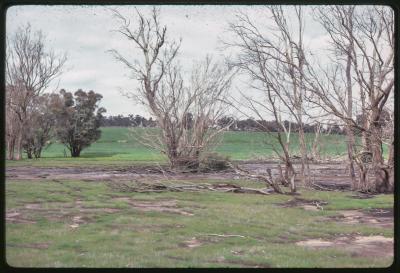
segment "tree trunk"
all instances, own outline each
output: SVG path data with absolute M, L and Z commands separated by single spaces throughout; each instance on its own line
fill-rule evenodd
M 301 154 L 301 177 L 303 185 L 309 185 L 310 181 L 309 176 L 310 172 L 309 167 L 307 155 L 307 150 L 305 141 L 305 137 L 304 130 L 302 124 L 300 124 L 299 133 L 300 148 Z
M 26 150 L 27 157 L 28 159 L 32 159 L 32 149 L 28 147 Z
M 390 144 L 389 151 L 388 166 L 389 166 L 388 170 L 389 178 L 389 191 L 392 192 L 393 192 L 394 188 L 394 140 L 393 138 Z
M 388 173 L 389 171 L 389 191 L 392 192 L 394 191 L 394 167 L 392 167 L 394 166 L 390 167 Z
M 72 147 L 71 152 L 71 157 L 79 157 L 80 155 L 81 150 L 77 147 Z
M 35 158 L 40 158 L 41 156 L 41 154 L 42 148 L 37 148 L 36 150 L 35 148 L 34 154 Z
M 170 166 L 172 170 L 182 164 L 179 162 L 179 160 L 177 150 L 177 146 L 176 141 L 172 138 L 172 134 L 169 134 L 167 130 L 167 133 L 164 133 L 164 139 L 168 142 L 167 145 L 167 155 L 170 162 Z
M 23 138 L 22 131 L 21 129 L 18 133 L 18 134 L 16 142 L 16 153 L 17 153 L 15 157 L 15 160 L 22 160 L 22 140 Z
M 370 134 L 372 158 L 372 163 L 375 179 L 374 183 L 374 187 L 376 192 L 381 193 L 387 192 L 390 190 L 389 179 L 389 173 L 386 166 L 384 164 L 382 142 L 382 131 L 381 124 L 379 120 L 380 115 L 377 110 L 373 109 L 372 121 L 370 125 Z
M 286 177 L 288 184 L 289 182 L 291 192 L 294 193 L 297 191 L 296 186 L 294 181 L 295 177 L 295 172 L 292 164 L 290 160 L 290 156 L 288 151 L 289 147 L 289 143 L 287 141 L 286 145 L 282 145 L 283 150 L 284 154 L 285 166 L 285 179 Z
M 389 151 L 388 164 L 386 164 L 390 167 L 393 167 L 394 165 L 394 139 L 392 139 L 389 147 Z
M 291 163 L 292 162 L 287 162 L 286 166 L 287 170 L 287 172 L 289 175 L 289 182 L 291 193 L 295 193 L 297 191 L 294 180 L 295 178 L 295 174 L 294 169 Z
M 355 174 L 354 161 L 354 135 L 352 130 L 350 126 L 346 126 L 347 136 L 347 149 L 348 157 L 349 171 L 349 175 L 351 179 L 352 183 L 352 190 L 357 190 L 358 188 L 357 182 Z
M 367 191 L 369 190 L 367 180 L 368 169 L 365 167 L 363 167 L 359 166 L 359 182 L 358 189 L 363 191 Z
M 320 160 L 320 140 L 321 128 L 321 124 L 319 123 L 317 123 L 317 127 L 314 133 L 315 133 L 314 142 L 313 140 L 312 149 L 312 157 L 316 160 Z
M 7 160 L 14 160 L 14 153 L 15 143 L 15 139 L 14 137 L 10 137 L 7 141 Z
M 375 191 L 379 193 L 386 193 L 391 191 L 390 178 L 390 171 L 388 168 L 382 167 L 377 167 L 375 170 Z
M 351 40 L 348 47 L 347 55 L 346 70 L 347 105 L 347 118 L 352 119 L 353 117 L 353 107 L 352 84 L 351 72 L 352 62 L 352 50 L 353 44 Z M 347 148 L 349 164 L 349 173 L 352 183 L 352 190 L 356 190 L 358 186 L 355 175 L 354 164 L 354 133 L 349 125 L 346 126 L 347 140 Z
M 287 169 L 285 169 L 285 176 L 283 173 L 282 167 L 280 163 L 278 166 L 278 168 L 280 177 L 280 181 L 283 186 L 289 186 L 289 182 L 288 177 Z

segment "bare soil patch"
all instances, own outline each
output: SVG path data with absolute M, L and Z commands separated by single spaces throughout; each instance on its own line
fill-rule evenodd
M 338 211 L 340 215 L 330 216 L 323 219 L 327 219 L 347 224 L 355 224 L 353 225 L 361 224 L 365 224 L 373 226 L 388 228 L 393 228 L 393 209 L 372 209 L 367 211 L 359 210 L 346 210 Z
M 107 208 L 89 207 L 81 207 L 80 209 L 79 207 L 79 212 L 86 213 L 97 213 L 101 212 L 110 213 L 115 213 L 121 211 L 120 209 L 112 208 Z
M 35 210 L 40 210 L 41 208 L 41 207 L 40 203 L 32 203 L 30 204 L 26 204 L 25 207 L 26 209 Z
M 394 217 L 394 213 L 393 208 L 373 208 L 366 211 L 366 214 L 375 217 L 382 217 L 380 218 L 388 217 L 392 218 Z
M 32 220 L 24 218 L 21 214 L 20 212 L 15 212 L 16 211 L 12 212 L 6 212 L 6 222 L 13 223 L 31 224 L 35 224 L 37 222 Z
M 169 229 L 183 228 L 185 226 L 178 224 L 147 224 L 149 225 L 143 224 L 145 225 L 139 224 L 134 224 L 129 223 L 125 224 L 112 224 L 106 225 L 116 230 L 125 229 L 139 231 L 152 231 L 156 230 L 158 231 L 162 230 Z
M 130 202 L 131 200 L 131 198 L 129 197 L 115 197 L 113 198 L 112 199 L 112 200 L 117 201 L 121 201 Z
M 393 238 L 389 238 L 381 236 L 357 236 L 355 237 L 339 237 L 333 240 L 313 239 L 302 241 L 297 242 L 296 245 L 305 247 L 313 249 L 330 248 L 335 248 L 342 249 L 351 253 L 352 256 L 375 257 L 393 257 Z
M 27 248 L 42 249 L 46 249 L 51 245 L 48 243 L 39 243 L 23 244 L 7 244 L 9 243 L 5 244 L 10 247 Z
M 175 202 L 177 201 L 173 200 L 171 201 L 151 202 L 136 202 L 130 203 L 133 207 L 142 211 L 154 211 L 163 212 L 174 213 L 188 216 L 192 216 L 195 215 L 191 213 L 177 207 Z
M 222 256 L 220 257 L 219 257 L 215 260 L 210 260 L 209 262 L 225 264 L 229 264 L 236 265 L 243 267 L 254 268 L 267 268 L 271 267 L 271 265 L 266 263 L 256 263 L 251 261 L 239 260 L 230 260 L 224 259 L 226 258 Z
M 323 210 L 323 206 L 328 204 L 328 202 L 320 200 L 310 200 L 296 197 L 284 203 L 277 204 L 278 206 L 286 208 L 299 207 L 301 207 L 306 210 L 314 211 Z
M 202 234 L 198 236 L 202 238 L 201 239 L 197 237 L 192 237 L 191 239 L 184 241 L 178 245 L 182 247 L 191 248 L 195 248 L 208 243 L 217 243 L 228 238 L 236 237 L 245 238 L 246 238 L 246 236 L 231 234 Z
M 203 242 L 202 242 L 195 237 L 194 237 L 189 240 L 182 242 L 184 243 L 179 244 L 179 246 L 189 248 L 195 248 L 200 246 L 203 245 Z
M 29 219 L 33 212 L 38 217 L 43 217 L 51 221 L 59 221 L 68 222 L 71 228 L 77 228 L 79 225 L 89 223 L 94 221 L 94 216 L 98 213 L 115 213 L 120 211 L 120 209 L 110 208 L 87 207 L 83 206 L 83 201 L 78 200 L 73 203 L 61 202 L 33 203 L 26 203 L 23 208 L 14 209 L 6 212 L 6 221 L 12 223 L 34 224 L 37 222 Z
M 115 197 L 117 198 L 113 198 L 113 200 L 123 201 L 127 202 L 130 206 L 138 210 L 143 211 L 153 211 L 171 213 L 179 214 L 187 216 L 193 216 L 194 214 L 183 209 L 178 207 L 177 204 L 177 200 L 159 200 L 149 201 L 135 200 L 131 198 L 127 197 Z
M 75 215 L 77 216 L 73 216 L 71 220 L 72 220 L 72 223 L 69 224 L 69 227 L 73 229 L 77 228 L 81 225 L 83 224 L 87 224 L 91 219 L 89 217 L 85 217 L 81 215 Z
M 204 262 L 223 264 L 229 264 L 236 265 L 236 267 L 259 268 L 267 268 L 271 267 L 269 264 L 265 263 L 257 263 L 249 261 L 239 260 L 226 260 L 225 257 L 221 256 L 214 260 L 209 260 Z M 188 259 L 183 257 L 169 256 L 165 256 L 168 258 L 181 261 L 187 261 Z

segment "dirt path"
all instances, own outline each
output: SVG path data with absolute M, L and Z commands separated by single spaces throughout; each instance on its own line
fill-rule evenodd
M 238 175 L 232 170 L 202 173 L 173 173 L 167 170 L 162 170 L 154 166 L 111 167 L 75 167 L 55 168 L 45 167 L 41 168 L 25 166 L 23 167 L 10 167 L 6 168 L 6 178 L 12 180 L 58 180 L 69 179 L 89 181 L 131 180 L 145 178 L 154 180 L 163 179 L 188 180 L 219 179 L 239 179 Z M 337 163 L 324 163 L 322 164 L 311 164 L 310 166 L 313 183 L 324 187 L 346 190 L 350 188 L 351 181 L 348 176 L 345 164 Z M 267 169 L 271 169 L 273 175 L 279 176 L 278 164 L 271 162 L 244 162 L 239 165 L 252 172 L 261 174 L 266 172 Z M 300 168 L 296 164 L 294 168 Z

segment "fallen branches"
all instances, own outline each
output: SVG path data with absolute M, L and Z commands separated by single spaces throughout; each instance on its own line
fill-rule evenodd
M 247 236 L 240 235 L 230 234 L 202 234 L 200 235 L 207 236 L 213 236 L 227 238 L 232 237 L 247 238 Z
M 234 184 L 226 183 L 210 184 L 206 183 L 196 184 L 174 184 L 152 183 L 147 183 L 136 181 L 135 185 L 128 185 L 125 183 L 109 183 L 108 185 L 115 190 L 126 192 L 151 193 L 149 192 L 192 192 L 211 191 L 226 192 L 239 193 L 258 194 L 267 195 L 271 193 L 271 190 L 265 189 L 259 189 L 242 187 Z
M 326 187 L 324 187 L 320 185 L 313 183 L 310 185 L 318 190 L 327 191 L 337 191 L 337 190 Z
M 255 237 L 247 235 L 229 234 L 218 234 L 213 233 L 209 234 L 199 234 L 196 236 L 200 237 L 204 236 L 206 237 L 210 237 L 212 236 L 222 238 L 238 238 L 251 239 L 253 240 L 262 241 L 262 239 L 260 240 L 260 237 Z
M 253 178 L 266 182 L 267 186 L 268 186 L 272 187 L 275 192 L 278 193 L 282 194 L 283 192 L 281 188 L 280 188 L 278 184 L 272 177 L 270 170 L 266 170 L 268 171 L 268 177 L 261 175 L 256 174 L 252 174 L 248 171 L 243 169 L 237 165 L 233 165 L 232 163 L 228 164 L 234 169 L 236 173 L 242 176 L 247 176 L 245 177 Z

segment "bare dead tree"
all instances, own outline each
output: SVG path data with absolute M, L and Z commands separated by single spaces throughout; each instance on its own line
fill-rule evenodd
M 23 144 L 23 148 L 28 158 L 40 158 L 43 149 L 47 147 L 50 143 L 50 138 L 51 138 L 55 123 L 56 123 L 54 111 L 52 111 L 53 103 L 52 98 L 55 96 L 52 94 L 44 94 L 35 98 L 33 103 L 34 107 L 31 107 L 29 112 L 28 121 L 29 126 L 24 129 Z
M 285 58 L 283 61 L 286 75 L 288 75 L 291 82 L 291 88 L 286 88 L 282 90 L 288 100 L 289 105 L 288 109 L 299 125 L 298 133 L 299 137 L 301 157 L 301 177 L 303 184 L 309 185 L 310 181 L 310 174 L 307 149 L 305 141 L 304 126 L 303 122 L 304 114 L 304 97 L 303 78 L 305 62 L 306 61 L 305 57 L 303 41 L 304 25 L 303 12 L 301 6 L 294 6 L 293 10 L 295 14 L 296 21 L 298 28 L 297 30 L 291 30 L 287 22 L 288 14 L 284 12 L 281 6 L 277 7 L 271 7 L 270 9 L 281 36 L 281 40 L 284 44 L 284 51 Z M 280 50 L 278 46 L 274 50 Z
M 39 31 L 34 32 L 29 24 L 28 25 L 18 28 L 12 37 L 7 37 L 6 68 L 7 96 L 8 100 L 6 117 L 9 131 L 16 134 L 7 133 L 8 136 L 14 135 L 14 138 L 8 140 L 9 152 L 8 158 L 19 160 L 22 158 L 22 146 L 24 131 L 29 125 L 29 119 L 30 111 L 34 106 L 35 98 L 45 91 L 53 80 L 61 74 L 63 66 L 67 58 L 65 54 L 60 56 L 55 54 L 53 50 L 47 50 L 45 46 L 45 39 L 43 33 Z M 9 154 L 15 150 L 16 156 Z
M 158 94 L 156 103 L 161 110 L 157 120 L 162 132 L 161 138 L 157 131 L 153 132 L 142 132 L 142 135 L 136 134 L 136 138 L 146 146 L 155 150 L 161 152 L 167 156 L 172 168 L 181 167 L 198 168 L 201 159 L 201 155 L 213 148 L 216 145 L 218 138 L 231 124 L 218 128 L 214 128 L 218 121 L 225 113 L 226 107 L 224 107 L 226 94 L 230 85 L 232 74 L 229 69 L 225 68 L 221 64 L 212 62 L 211 58 L 207 57 L 203 62 L 198 64 L 193 68 L 189 83 L 187 85 L 180 74 L 182 69 L 178 66 L 175 66 L 166 68 L 165 77 L 161 82 L 160 89 Z
M 280 182 L 285 186 L 289 186 L 292 193 L 296 192 L 297 188 L 295 182 L 296 173 L 292 161 L 292 152 L 290 146 L 292 132 L 291 123 L 283 120 L 281 110 L 281 103 L 282 103 L 276 93 L 280 89 L 268 88 L 270 87 L 260 88 L 253 85 L 252 87 L 257 90 L 259 95 L 254 98 L 243 93 L 241 93 L 241 100 L 240 102 L 231 97 L 231 105 L 240 113 L 248 117 L 251 117 L 240 108 L 244 107 L 257 116 L 258 120 L 254 120 L 258 125 L 269 137 L 265 140 L 265 144 L 271 148 L 285 167 L 285 173 L 282 172 L 281 164 L 277 165 L 281 172 L 280 175 Z M 268 127 L 265 126 L 266 117 L 272 115 L 278 127 L 278 132 L 271 132 Z M 269 177 L 265 177 L 262 180 L 269 182 L 278 194 L 283 192 L 275 180 Z M 234 165 L 232 165 L 238 173 L 247 175 L 251 177 L 252 174 Z M 254 177 L 262 178 L 262 175 L 254 175 Z
M 281 129 L 277 136 L 283 154 L 278 153 L 284 162 L 289 173 L 289 180 L 293 191 L 295 191 L 294 180 L 294 170 L 291 162 L 289 149 L 291 129 L 284 122 L 282 115 L 289 117 L 299 124 L 298 130 L 301 156 L 301 166 L 300 177 L 304 185 L 308 184 L 309 178 L 308 154 L 305 139 L 303 124 L 303 120 L 305 109 L 304 105 L 303 70 L 305 62 L 303 43 L 304 22 L 302 9 L 297 6 L 290 10 L 294 15 L 298 28 L 294 30 L 290 28 L 287 21 L 288 15 L 281 6 L 269 6 L 267 10 L 271 16 L 273 26 L 267 35 L 261 31 L 261 27 L 255 25 L 247 14 L 237 14 L 237 22 L 230 23 L 230 30 L 235 35 L 236 41 L 225 43 L 229 46 L 234 47 L 240 50 L 237 59 L 232 63 L 247 73 L 255 83 L 251 85 L 255 90 L 262 91 L 264 100 L 253 99 L 249 96 L 245 96 L 251 110 L 262 120 L 266 120 L 259 109 L 263 109 L 265 113 L 273 116 Z M 287 135 L 284 141 L 283 134 Z
M 306 81 L 309 88 L 320 99 L 322 108 L 340 118 L 349 128 L 356 129 L 362 131 L 363 149 L 372 153 L 372 168 L 375 178 L 374 183 L 368 183 L 368 166 L 361 166 L 363 160 L 358 160 L 360 168 L 360 184 L 356 186 L 360 189 L 381 192 L 387 191 L 389 187 L 389 174 L 384 163 L 382 145 L 382 125 L 381 118 L 384 107 L 394 87 L 394 14 L 388 7 L 358 7 L 352 8 L 340 6 L 332 8 L 329 13 L 332 17 L 327 16 L 325 12 L 320 12 L 320 20 L 322 24 L 328 31 L 336 49 L 341 51 L 336 56 L 345 55 L 345 70 L 343 66 L 337 63 L 329 70 L 323 69 L 316 73 L 314 67 L 308 66 L 306 75 L 310 76 Z M 360 107 L 362 118 L 361 125 L 350 113 L 353 105 L 354 89 L 350 91 L 352 84 L 351 79 L 355 79 L 359 98 L 361 103 Z M 345 81 L 341 80 L 341 71 L 345 71 Z M 343 98 L 348 98 L 347 105 Z M 321 79 L 322 74 L 326 81 Z M 347 89 L 347 96 L 343 96 L 345 93 Z
M 346 75 L 343 78 L 345 89 L 342 94 L 338 94 L 339 88 L 334 87 L 335 104 L 338 100 L 340 102 L 337 106 L 343 114 L 345 116 L 349 119 L 353 119 L 353 91 L 352 76 L 351 74 L 354 43 L 354 39 L 352 35 L 354 31 L 353 26 L 354 6 L 330 6 L 315 9 L 317 18 L 330 37 L 335 55 L 338 59 L 330 61 L 334 62 L 341 61 L 346 64 L 335 67 Z M 352 188 L 357 189 L 357 181 L 355 176 L 354 159 L 354 154 L 355 150 L 354 143 L 355 142 L 353 129 L 349 123 L 346 123 L 347 146 L 347 150 L 349 169 L 349 174 L 352 181 Z M 334 78 L 338 74 L 334 74 Z
M 14 110 L 13 106 L 17 103 L 15 101 L 17 98 L 14 91 L 12 86 L 7 86 L 6 89 L 7 90 L 6 94 L 6 126 L 5 124 L 6 130 L 6 147 L 7 151 L 6 160 L 14 160 L 16 141 L 20 128 L 17 115 Z
M 314 138 L 312 145 L 311 151 L 311 155 L 314 160 L 318 160 L 321 158 L 320 151 L 321 150 L 320 143 L 321 132 L 322 128 L 322 124 L 320 121 L 316 121 L 315 123 Z
M 167 26 L 161 27 L 159 21 L 159 11 L 153 7 L 151 17 L 147 18 L 136 10 L 137 24 L 131 27 L 130 21 L 118 12 L 114 10 L 114 14 L 122 25 L 117 31 L 141 51 L 141 60 L 137 59 L 131 61 L 115 50 L 110 50 L 117 60 L 123 63 L 132 73 L 133 77 L 139 81 L 141 86 L 138 90 L 126 93 L 127 96 L 145 105 L 156 119 L 162 132 L 161 136 L 155 134 L 151 136 L 147 135 L 141 142 L 147 146 L 163 153 L 168 157 L 171 168 L 183 167 L 198 168 L 200 156 L 209 147 L 212 142 L 225 128 L 217 130 L 210 130 L 223 113 L 223 99 L 230 85 L 233 74 L 231 70 L 218 63 L 214 63 L 209 56 L 203 63 L 194 67 L 188 84 L 184 79 L 181 66 L 177 63 L 177 55 L 181 43 L 169 42 L 167 38 Z

